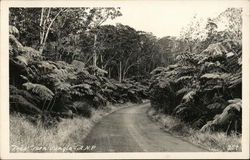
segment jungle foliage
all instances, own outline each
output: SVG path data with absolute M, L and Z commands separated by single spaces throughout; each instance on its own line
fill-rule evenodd
M 105 107 L 108 103 L 120 103 L 131 102 L 140 103 L 144 99 L 150 98 L 153 107 L 167 114 L 171 114 L 190 124 L 194 127 L 203 131 L 210 130 L 222 130 L 228 133 L 232 131 L 241 132 L 241 119 L 242 109 L 241 105 L 242 77 L 242 28 L 241 9 L 229 8 L 218 16 L 203 21 L 196 17 L 184 29 L 179 37 L 166 36 L 159 39 L 152 34 L 142 31 L 138 31 L 129 26 L 121 24 L 111 25 L 105 24 L 106 20 L 111 20 L 122 15 L 119 8 L 87 8 L 10 8 L 9 47 L 10 83 L 10 111 L 33 115 L 42 118 L 46 123 L 50 124 L 61 119 L 57 117 L 72 117 L 78 115 L 91 117 L 91 108 Z
M 21 44 L 14 35 L 18 35 L 18 31 L 14 26 L 10 26 L 10 51 L 9 63 L 10 67 L 10 112 L 17 112 L 40 117 L 52 123 L 54 123 L 47 119 L 54 119 L 51 117 L 73 117 L 74 115 L 91 116 L 91 108 L 97 108 L 104 107 L 109 103 L 122 103 L 129 102 L 140 103 L 143 99 L 147 98 L 146 86 L 133 80 L 125 80 L 121 83 L 113 79 L 108 79 L 106 71 L 96 66 L 91 66 L 86 67 L 83 62 L 75 60 L 70 64 L 63 61 L 56 61 L 46 60 L 45 57 L 40 54 L 40 52 L 30 47 L 26 47 Z
M 185 41 L 190 44 L 191 47 L 175 56 L 176 63 L 168 66 L 169 67 L 159 67 L 152 71 L 151 74 L 152 75 L 150 89 L 150 99 L 153 107 L 167 114 L 173 115 L 190 124 L 195 128 L 199 129 L 202 131 L 224 131 L 229 134 L 232 130 L 241 134 L 242 101 L 242 54 L 241 31 L 241 27 L 234 27 L 237 26 L 241 26 L 241 9 L 228 9 L 213 20 L 209 19 L 205 29 L 201 31 L 192 29 L 191 31 L 202 34 L 206 33 L 205 38 L 189 37 L 187 35 L 194 35 L 189 30 L 184 35 Z M 217 30 L 218 26 L 215 22 L 219 22 L 222 17 L 224 19 L 228 19 L 229 25 L 222 30 Z M 237 18 L 232 19 L 229 15 L 233 15 Z M 196 29 L 198 28 L 196 27 L 191 26 Z
M 140 32 L 128 26 L 120 24 L 115 26 L 111 25 L 102 25 L 105 21 L 113 19 L 122 15 L 119 8 L 109 7 L 84 7 L 80 8 L 10 8 L 9 39 L 10 97 L 10 111 L 29 115 L 35 119 L 41 118 L 46 124 L 53 124 L 61 118 L 66 117 L 72 118 L 76 115 L 90 117 L 92 108 L 102 108 L 111 103 L 123 103 L 127 102 L 140 103 L 143 99 L 147 98 L 147 86 L 137 81 L 141 77 L 139 73 L 131 74 L 132 71 L 141 69 L 144 63 L 148 62 L 149 58 L 142 58 L 139 62 L 139 58 L 150 53 L 149 47 L 153 45 L 155 38 L 144 32 Z M 146 44 L 142 45 L 141 41 Z M 147 71 L 149 74 L 150 67 Z
M 122 15 L 119 8 L 108 7 L 106 8 L 95 8 L 84 7 L 80 8 L 10 8 L 10 25 L 18 29 L 19 33 L 16 37 L 24 46 L 29 46 L 40 52 L 46 60 L 55 61 L 64 61 L 71 64 L 75 60 L 83 62 L 87 66 L 93 65 L 105 70 L 108 72 L 108 77 L 114 79 L 121 81 L 124 79 L 136 77 L 138 80 L 150 77 L 149 72 L 158 66 L 158 61 L 162 57 L 158 56 L 159 49 L 156 37 L 150 33 L 142 31 L 138 31 L 131 27 L 126 25 L 120 24 L 113 25 L 105 24 L 106 21 L 114 19 Z

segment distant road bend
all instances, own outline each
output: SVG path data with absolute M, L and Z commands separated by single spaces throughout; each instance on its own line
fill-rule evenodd
M 85 139 L 84 145 L 96 145 L 94 152 L 205 152 L 206 150 L 187 142 L 175 137 L 174 137 L 160 129 L 160 126 L 155 123 L 148 117 L 146 112 L 150 105 L 149 103 L 133 106 L 121 109 L 103 118 L 92 130 Z

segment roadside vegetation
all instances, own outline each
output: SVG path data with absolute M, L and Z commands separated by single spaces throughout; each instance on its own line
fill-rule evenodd
M 105 20 L 114 18 L 121 15 L 119 8 L 10 8 L 10 15 L 9 38 L 9 57 L 10 79 L 9 83 L 10 101 L 10 145 L 25 146 L 36 145 L 52 147 L 79 142 L 83 139 L 95 122 L 102 117 L 102 115 L 116 109 L 110 106 L 115 104 L 142 103 L 142 100 L 147 98 L 147 82 L 143 81 L 139 82 L 140 74 L 129 75 L 132 68 L 140 63 L 131 62 L 132 56 L 126 56 L 126 54 L 135 54 L 137 47 L 131 47 L 135 50 L 127 50 L 130 44 L 138 45 L 140 36 L 138 32 L 131 28 L 123 25 L 116 26 L 100 26 Z M 113 43 L 118 40 L 112 38 L 121 38 L 125 41 L 119 41 L 120 48 L 114 47 L 119 42 Z M 123 51 L 124 57 L 117 56 L 118 52 Z M 71 20 L 76 17 L 81 17 L 81 19 Z M 128 34 L 117 35 L 123 32 L 127 32 Z M 108 29 L 111 29 L 109 34 Z
M 36 124 L 32 123 L 31 119 L 32 117 L 18 113 L 12 114 L 10 116 L 10 148 L 11 152 L 81 152 L 94 150 L 96 146 L 87 146 L 82 143 L 84 139 L 96 123 L 100 121 L 103 117 L 119 109 L 133 105 L 131 103 L 127 103 L 125 104 L 113 105 L 109 105 L 102 109 L 97 110 L 91 108 L 92 114 L 91 118 L 81 116 L 77 116 L 72 119 L 66 118 L 62 118 L 59 124 L 53 127 L 45 128 L 42 121 L 38 120 Z
M 129 26 L 121 24 L 111 25 L 103 25 L 105 21 L 114 19 L 122 15 L 119 8 L 10 8 L 9 41 L 9 61 L 10 75 L 9 79 L 10 107 L 10 145 L 38 145 L 50 147 L 76 143 L 82 140 L 96 121 L 106 114 L 117 109 L 115 104 L 142 103 L 144 99 L 150 99 L 153 110 L 149 111 L 152 117 L 162 123 L 170 133 L 179 133 L 194 143 L 203 144 L 211 151 L 240 151 L 242 111 L 241 95 L 242 87 L 242 24 L 241 9 L 229 8 L 216 17 L 203 20 L 195 16 L 188 26 L 183 29 L 179 37 L 169 36 L 158 38 L 151 33 L 136 30 Z
M 233 146 L 238 149 L 232 149 L 239 151 L 241 150 L 240 144 L 241 140 L 242 106 L 242 60 L 241 25 L 242 21 L 240 16 L 241 10 L 237 9 L 228 9 L 217 17 L 213 19 L 208 19 L 205 30 L 192 30 L 193 33 L 185 32 L 184 36 L 192 45 L 190 49 L 177 55 L 175 59 L 177 62 L 167 67 L 159 67 L 151 72 L 152 77 L 149 92 L 152 107 L 159 112 L 168 115 L 172 118 L 164 117 L 163 123 L 172 130 L 177 131 L 183 135 L 192 135 L 188 137 L 191 141 L 207 145 L 211 150 L 228 151 Z M 221 21 L 221 19 L 228 19 L 228 25 L 220 31 L 216 23 Z M 196 37 L 185 37 L 185 36 L 189 35 L 193 36 L 195 31 L 198 35 L 206 33 L 202 38 Z M 180 119 L 176 122 L 172 117 Z M 173 121 L 174 126 L 170 126 Z
M 157 112 L 154 108 L 151 108 L 147 113 L 149 117 L 160 125 L 162 129 L 173 136 L 177 137 L 206 149 L 209 151 L 220 152 L 241 152 L 241 136 L 237 135 L 237 133 L 233 133 L 229 136 L 224 132 L 216 132 L 208 131 L 202 132 L 194 128 L 188 124 L 173 116 L 162 113 Z

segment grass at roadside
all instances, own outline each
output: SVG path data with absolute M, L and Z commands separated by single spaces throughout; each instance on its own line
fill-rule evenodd
M 104 108 L 106 109 L 94 110 L 93 108 L 91 118 L 80 117 L 76 117 L 72 119 L 63 119 L 56 127 L 50 128 L 45 128 L 40 125 L 35 125 L 28 121 L 26 117 L 21 115 L 10 115 L 10 152 L 71 152 L 75 152 L 81 150 L 81 151 L 86 149 L 90 150 L 89 146 L 84 146 L 84 144 L 81 144 L 94 125 L 96 123 L 104 116 L 118 109 L 132 105 L 131 103 L 127 103 L 122 105 L 110 105 Z
M 156 121 L 160 123 L 164 130 L 173 135 L 181 138 L 192 143 L 200 146 L 210 151 L 235 152 L 240 152 L 241 150 L 241 136 L 233 135 L 228 136 L 224 133 L 220 132 L 204 132 L 204 133 L 197 130 L 192 129 L 192 128 L 180 120 L 172 116 L 166 115 L 162 113 L 159 113 L 152 108 L 151 107 L 148 111 L 148 113 L 149 117 Z

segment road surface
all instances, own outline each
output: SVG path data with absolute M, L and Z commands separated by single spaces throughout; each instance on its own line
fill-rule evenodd
M 84 145 L 95 145 L 96 147 L 93 152 L 202 152 L 207 151 L 199 147 L 175 137 L 163 131 L 157 123 L 153 122 L 147 115 L 146 111 L 151 106 L 147 102 L 146 104 L 136 105 L 122 109 L 112 113 L 101 120 L 91 131 L 85 139 Z

